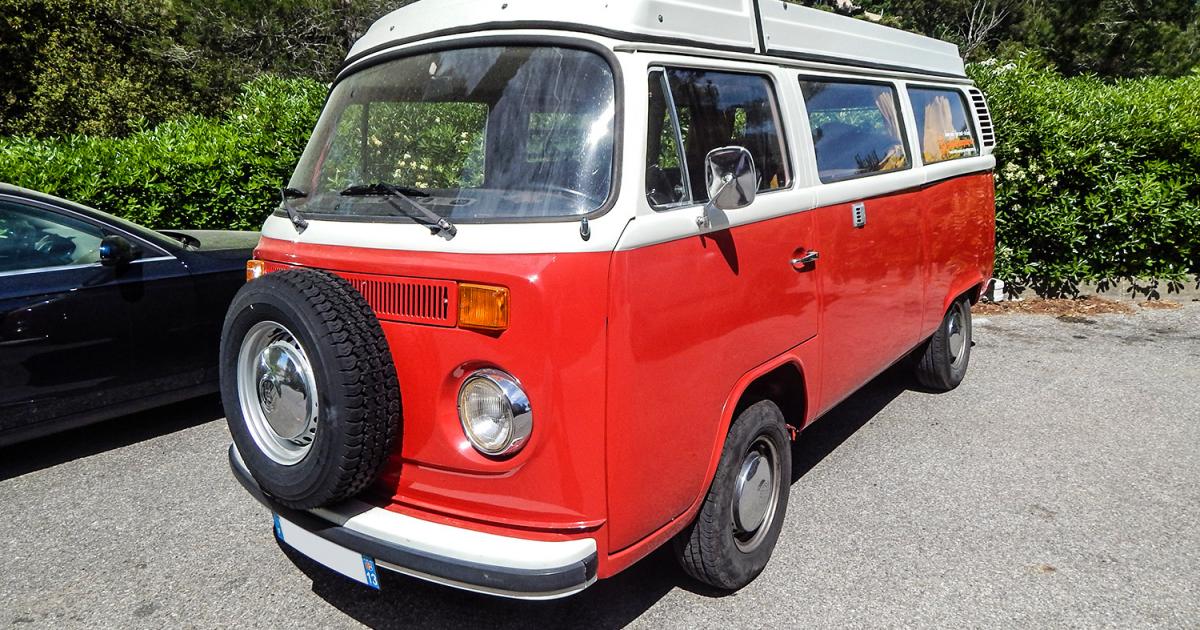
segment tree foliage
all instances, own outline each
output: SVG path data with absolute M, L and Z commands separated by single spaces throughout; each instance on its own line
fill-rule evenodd
M 972 60 L 981 60 L 998 53 L 1010 57 L 1026 51 L 1037 51 L 1053 62 L 1059 71 L 1069 75 L 1090 73 L 1114 78 L 1155 75 L 1184 76 L 1200 64 L 1200 4 L 1192 0 L 941 0 L 856 0 L 855 6 L 880 16 L 886 23 L 958 43 Z M 805 0 L 806 4 L 837 7 L 839 0 Z
M 41 136 L 71 134 L 122 135 L 186 114 L 216 115 L 230 108 L 244 83 L 265 72 L 287 78 L 307 77 L 330 81 L 352 43 L 383 13 L 406 2 L 383 0 L 41 0 L 0 0 L 0 58 L 9 63 L 0 77 L 0 134 Z

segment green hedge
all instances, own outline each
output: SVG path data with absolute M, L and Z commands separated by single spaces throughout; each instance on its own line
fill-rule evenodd
M 1163 281 L 1171 289 L 1180 288 L 1190 274 L 1200 274 L 1200 73 L 1178 79 L 1153 78 L 1107 82 L 1091 77 L 1063 78 L 1032 57 L 1009 62 L 986 62 L 972 66 L 971 74 L 990 98 L 998 133 L 998 276 L 1018 289 L 1031 288 L 1043 295 L 1073 295 L 1081 282 L 1105 284 L 1116 280 L 1131 280 L 1143 293 L 1155 294 Z
M 313 81 L 264 77 L 247 84 L 232 110 L 221 119 L 186 117 L 114 139 L 80 136 L 49 140 L 0 137 L 0 181 L 54 194 L 157 228 L 258 229 L 279 199 L 279 187 L 289 178 L 315 124 L 328 88 Z
M 1051 295 L 1074 294 L 1080 283 L 1134 280 L 1147 292 L 1158 290 L 1160 280 L 1177 287 L 1190 274 L 1200 274 L 1200 74 L 1173 80 L 1151 78 L 1110 83 L 1088 77 L 1065 79 L 1035 60 L 1026 58 L 1011 62 L 987 62 L 971 67 L 973 76 L 990 97 L 998 134 L 998 275 L 1014 287 Z M 312 81 L 262 78 L 247 85 L 232 111 L 221 119 L 185 118 L 116 139 L 86 137 L 40 140 L 0 137 L 0 180 L 73 199 L 154 227 L 256 229 L 277 203 L 277 188 L 288 178 L 316 121 L 327 88 Z

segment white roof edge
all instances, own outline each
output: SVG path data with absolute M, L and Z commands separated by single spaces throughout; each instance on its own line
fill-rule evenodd
M 917 70 L 927 73 L 957 77 L 965 76 L 965 65 L 955 44 L 858 19 L 792 4 L 779 0 L 761 0 L 763 30 L 769 53 L 812 58 L 818 60 L 837 60 L 848 64 L 885 69 Z
M 523 29 L 577 31 L 631 41 L 683 44 L 749 53 L 760 52 L 759 18 L 769 54 L 833 62 L 885 70 L 918 71 L 925 74 L 965 77 L 965 67 L 956 45 L 865 21 L 775 0 L 421 0 L 385 15 L 351 49 L 349 60 L 356 60 L 373 51 L 448 34 Z

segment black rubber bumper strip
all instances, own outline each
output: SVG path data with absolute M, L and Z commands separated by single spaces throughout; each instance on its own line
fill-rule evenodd
M 440 556 L 401 546 L 345 528 L 307 512 L 292 509 L 279 504 L 262 490 L 256 481 L 239 465 L 235 447 L 231 445 L 229 452 L 229 463 L 235 477 L 250 494 L 267 508 L 292 523 L 330 542 L 389 564 L 438 580 L 445 580 L 452 586 L 477 587 L 481 590 L 521 596 L 537 597 L 564 593 L 583 588 L 594 580 L 597 570 L 597 557 L 594 553 L 584 560 L 561 567 L 535 570 L 491 566 Z

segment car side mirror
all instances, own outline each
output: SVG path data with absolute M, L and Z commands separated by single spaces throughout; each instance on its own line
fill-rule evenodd
M 734 146 L 714 149 L 706 157 L 706 177 L 708 194 L 711 204 L 718 209 L 725 211 L 745 208 L 755 201 L 758 185 L 758 178 L 752 154 L 745 148 Z
M 138 249 L 126 239 L 120 236 L 112 235 L 104 238 L 99 247 L 100 261 L 104 266 L 113 267 L 118 267 L 129 264 L 137 258 L 140 253 Z

